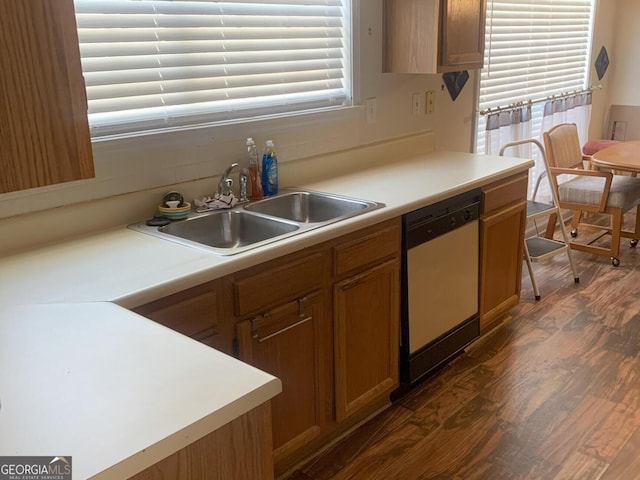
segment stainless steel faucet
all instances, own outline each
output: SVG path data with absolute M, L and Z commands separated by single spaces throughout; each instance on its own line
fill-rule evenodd
M 227 196 L 231 194 L 232 190 L 233 180 L 229 176 L 232 169 L 238 166 L 238 163 L 233 163 L 228 167 L 226 168 L 221 177 L 218 184 L 217 191 L 219 195 Z

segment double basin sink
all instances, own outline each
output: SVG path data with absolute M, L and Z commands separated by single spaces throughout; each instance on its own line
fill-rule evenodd
M 299 189 L 284 190 L 278 195 L 228 209 L 202 213 L 193 213 L 184 220 L 174 221 L 167 225 L 159 227 L 150 227 L 144 222 L 128 225 L 131 229 L 185 245 L 205 250 L 222 255 L 232 255 L 339 221 L 383 207 L 382 203 Z

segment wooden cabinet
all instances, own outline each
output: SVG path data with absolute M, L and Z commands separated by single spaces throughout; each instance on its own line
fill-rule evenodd
M 483 188 L 483 201 L 480 228 L 481 259 L 480 278 L 480 322 L 481 332 L 485 332 L 509 314 L 509 310 L 518 304 L 520 297 L 523 255 L 524 235 L 526 220 L 526 200 L 528 176 L 524 174 L 511 177 Z
M 81 66 L 73 0 L 3 0 L 0 4 L 0 42 L 3 47 L 0 57 L 0 165 L 3 173 L 0 177 L 0 193 L 94 177 L 91 143 L 88 124 L 86 95 Z
M 224 293 L 224 280 L 216 280 L 161 299 L 157 301 L 135 308 L 135 312 L 190 337 L 228 354 L 232 354 L 233 336 L 233 325 L 223 299 Z
M 486 0 L 384 0 L 384 26 L 385 30 L 383 71 L 398 73 L 432 73 L 458 71 L 483 68 Z
M 398 386 L 399 370 L 398 356 L 399 348 L 398 330 L 399 326 L 399 259 L 392 259 L 335 284 L 334 289 L 334 311 L 336 418 L 341 421 L 381 398 L 388 398 L 389 394 Z
M 384 0 L 383 72 L 402 73 L 438 73 L 438 36 L 439 0 Z
M 401 226 L 399 220 L 343 238 L 333 249 L 335 282 L 333 286 L 334 347 L 335 357 L 335 401 L 336 420 L 342 421 L 382 399 L 388 399 L 391 392 L 398 386 L 399 376 L 400 261 L 401 241 Z
M 486 0 L 441 0 L 439 47 L 439 72 L 458 71 L 482 68 L 484 57 L 485 33 L 485 22 Z
M 273 416 L 274 457 L 276 472 L 282 473 L 312 452 L 389 402 L 389 395 L 398 385 L 398 347 L 400 277 L 399 271 L 401 236 L 400 219 L 395 219 L 237 273 L 233 277 L 233 298 L 237 330 L 239 358 L 280 378 L 283 385 L 283 392 L 272 400 Z
M 273 461 L 271 451 L 272 440 L 271 435 L 271 427 L 270 402 L 266 402 L 202 438 L 130 478 L 132 480 L 244 480 L 251 479 L 270 480 L 274 478 Z
M 282 382 L 282 393 L 272 400 L 272 409 L 274 460 L 279 461 L 320 435 L 328 420 L 323 407 L 326 388 L 323 381 L 323 357 L 326 346 L 322 345 L 323 331 L 326 323 L 321 291 L 313 293 L 282 305 L 237 324 L 237 335 L 239 350 L 239 358 L 279 378 Z
M 332 344 L 330 318 L 327 314 L 326 299 L 323 288 L 328 268 L 326 252 L 316 250 L 308 253 L 295 254 L 251 268 L 236 274 L 233 281 L 234 303 L 237 324 L 238 358 L 279 378 L 282 382 L 282 393 L 272 400 L 272 417 L 275 463 L 280 462 L 322 434 L 333 414 L 326 401 L 332 380 L 331 361 Z

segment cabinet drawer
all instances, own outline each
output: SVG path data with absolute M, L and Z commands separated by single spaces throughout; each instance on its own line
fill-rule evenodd
M 514 176 L 489 185 L 483 188 L 482 209 L 483 213 L 487 213 L 516 202 L 526 200 L 528 183 L 528 176 L 526 173 Z
M 323 274 L 321 253 L 316 253 L 295 261 L 291 261 L 250 276 L 248 278 L 236 280 L 234 284 L 235 310 L 236 315 L 243 316 L 249 313 L 259 311 L 279 303 L 294 299 L 315 288 L 322 283 Z
M 259 342 L 263 342 L 300 325 L 312 319 L 309 313 L 308 305 L 319 298 L 319 293 L 317 292 L 312 294 L 287 303 L 255 317 L 251 320 L 252 330 L 252 338 Z
M 400 254 L 401 236 L 401 232 L 399 223 L 388 226 L 355 239 L 335 246 L 333 250 L 334 254 L 334 274 L 337 276 L 350 272 L 384 258 Z
M 218 330 L 218 293 L 214 285 L 207 284 L 182 292 L 134 309 L 135 312 L 185 335 L 198 339 L 213 335 Z

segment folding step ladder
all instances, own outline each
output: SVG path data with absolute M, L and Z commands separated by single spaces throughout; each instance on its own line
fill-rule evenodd
M 574 264 L 567 234 L 555 193 L 551 188 L 552 204 L 543 203 L 535 201 L 540 181 L 544 175 L 549 175 L 547 162 L 543 145 L 537 139 L 526 139 L 505 144 L 500 150 L 499 155 L 503 156 L 505 151 L 509 148 L 529 143 L 537 146 L 540 151 L 545 168 L 545 172 L 538 178 L 531 200 L 527 200 L 527 222 L 546 218 L 548 223 L 550 217 L 555 214 L 556 221 L 560 226 L 563 242 L 537 235 L 525 238 L 524 247 L 524 254 L 536 301 L 541 299 L 539 289 L 534 274 L 532 264 L 562 253 L 566 251 L 572 271 L 575 283 L 579 283 L 579 278 Z

